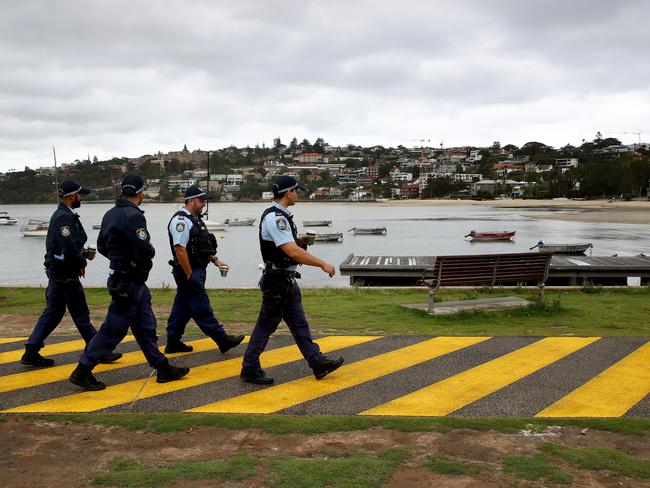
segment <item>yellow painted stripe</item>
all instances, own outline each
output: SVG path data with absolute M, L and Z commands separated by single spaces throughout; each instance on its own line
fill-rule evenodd
M 540 412 L 535 416 L 540 417 L 618 417 L 623 415 L 631 408 L 650 393 L 650 343 L 647 343 L 630 354 L 583 385 Z
M 0 376 L 0 393 L 25 388 L 32 387 L 68 379 L 70 374 L 76 365 L 76 362 L 63 365 L 46 368 L 34 369 L 24 372 L 4 376 Z M 94 371 L 95 373 L 109 371 L 139 364 L 145 363 L 146 361 L 142 352 L 139 350 L 126 353 L 117 362 L 110 364 L 98 364 Z M 216 349 L 216 345 L 212 339 L 201 339 L 188 342 L 188 344 L 193 346 L 194 350 L 191 354 L 203 352 Z M 177 353 L 173 354 L 167 354 L 167 357 L 173 357 L 186 355 L 189 353 Z M 161 351 L 165 348 L 161 345 L 160 349 Z
M 439 337 L 340 367 L 334 375 L 317 382 L 310 376 L 272 387 L 259 390 L 248 394 L 198 407 L 187 411 L 193 412 L 238 413 L 273 413 L 313 399 L 337 392 L 455 351 L 485 341 L 489 337 Z
M 67 353 L 77 351 L 81 351 L 85 348 L 86 344 L 84 340 L 81 339 L 75 340 L 47 345 L 40 351 L 42 355 L 46 356 Z M 0 352 L 0 364 L 4 364 L 19 361 L 24 353 L 24 348 L 20 348 L 22 349 L 5 352 Z M 122 343 L 133 341 L 134 337 L 130 335 L 125 337 Z
M 26 337 L 14 338 L 9 338 L 1 337 L 0 340 L 0 344 L 4 344 L 14 342 L 23 341 L 27 339 Z
M 526 376 L 599 339 L 594 337 L 586 338 L 570 338 L 546 338 L 527 346 L 485 363 L 387 403 L 365 411 L 363 415 L 443 416 L 498 390 Z
M 131 402 L 138 394 L 138 398 L 147 398 L 204 384 L 239 375 L 242 358 L 238 358 L 217 362 L 193 368 L 189 375 L 180 380 L 162 384 L 156 383 L 154 376 L 150 380 L 141 379 L 107 387 L 105 391 L 94 392 L 85 392 L 8 409 L 4 412 L 89 412 Z M 271 367 L 291 362 L 303 358 L 297 346 L 293 345 L 265 352 L 262 358 L 264 367 Z M 367 342 L 380 338 L 369 336 L 337 336 L 317 340 L 322 351 L 326 352 Z

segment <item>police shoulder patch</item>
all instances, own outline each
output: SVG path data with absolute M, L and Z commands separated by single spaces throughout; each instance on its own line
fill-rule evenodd
M 137 237 L 141 240 L 146 240 L 148 235 L 147 232 L 148 231 L 144 228 L 138 228 L 136 231 L 136 233 Z
M 279 230 L 284 230 L 286 229 L 288 224 L 287 223 L 286 219 L 284 217 L 280 217 L 276 219 L 276 225 Z
M 63 237 L 67 237 L 70 235 L 71 231 L 69 226 L 65 225 L 60 228 L 60 232 Z
M 185 223 L 183 222 L 177 222 L 176 227 L 176 231 L 179 232 L 183 232 L 185 228 Z

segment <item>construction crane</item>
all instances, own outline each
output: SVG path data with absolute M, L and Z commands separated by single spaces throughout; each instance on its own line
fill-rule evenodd
M 640 146 L 641 142 L 641 134 L 644 132 L 640 131 L 635 132 L 629 131 L 618 131 L 620 132 L 612 131 L 608 131 L 604 133 L 607 134 L 617 134 L 636 135 L 638 138 L 638 142 Z

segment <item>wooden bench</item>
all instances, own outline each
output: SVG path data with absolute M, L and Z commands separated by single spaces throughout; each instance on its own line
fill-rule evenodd
M 529 252 L 527 253 L 493 254 L 437 256 L 433 268 L 426 269 L 423 273 L 423 282 L 429 289 L 428 313 L 434 313 L 434 305 L 435 295 L 441 286 L 481 286 L 514 285 L 525 283 L 535 283 L 539 288 L 540 300 L 544 301 L 544 284 L 547 278 L 552 253 Z

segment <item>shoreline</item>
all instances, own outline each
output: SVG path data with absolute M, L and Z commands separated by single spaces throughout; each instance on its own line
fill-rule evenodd
M 530 199 L 504 200 L 483 200 L 483 201 L 464 199 L 453 200 L 449 199 L 431 199 L 421 200 L 409 199 L 407 200 L 369 201 L 356 202 L 347 200 L 320 200 L 316 201 L 300 200 L 299 205 L 328 203 L 337 204 L 347 204 L 414 207 L 439 207 L 462 206 L 492 207 L 501 209 L 532 210 L 547 211 L 530 217 L 535 219 L 593 223 L 650 224 L 650 201 L 614 201 L 605 199 L 595 200 L 534 200 Z M 214 202 L 215 205 L 239 204 L 244 203 L 269 204 L 265 201 L 251 201 L 249 202 Z M 174 202 L 149 202 L 145 201 L 143 205 L 169 204 Z M 112 204 L 112 200 L 99 202 L 85 202 L 87 206 L 95 203 Z

